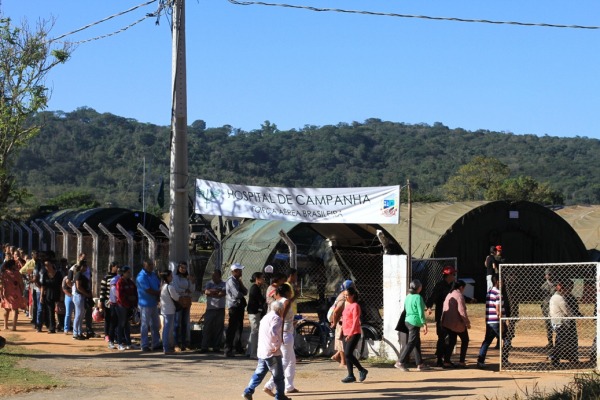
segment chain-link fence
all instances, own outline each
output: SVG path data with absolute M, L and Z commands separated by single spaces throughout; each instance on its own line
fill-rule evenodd
M 442 279 L 444 267 L 449 266 L 454 267 L 458 274 L 457 262 L 457 258 L 431 258 L 427 259 L 411 259 L 411 280 L 415 279 L 419 279 L 423 286 L 422 292 L 422 296 L 426 299 L 430 298 L 436 283 Z
M 507 316 L 501 318 L 501 332 L 503 350 L 508 359 L 501 360 L 501 370 L 534 371 L 554 371 L 595 369 L 597 356 L 597 313 L 598 263 L 576 263 L 572 264 L 500 264 L 501 296 Z

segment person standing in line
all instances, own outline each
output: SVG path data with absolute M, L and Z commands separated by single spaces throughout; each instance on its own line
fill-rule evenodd
M 184 307 L 175 313 L 174 340 L 176 345 L 183 351 L 189 348 L 190 340 L 190 323 L 191 297 L 196 288 L 195 285 L 196 280 L 195 277 L 189 274 L 187 262 L 185 261 L 180 261 L 177 268 L 176 272 L 172 277 L 172 281 L 171 285 L 177 290 L 180 298 L 188 298 L 190 306 L 188 307 Z
M 141 341 L 142 351 L 147 352 L 154 350 L 161 350 L 159 329 L 160 324 L 158 312 L 158 303 L 160 296 L 160 280 L 154 269 L 154 262 L 150 260 L 146 260 L 143 264 L 143 270 L 137 275 L 136 283 L 138 294 L 138 300 L 141 313 Z M 148 338 L 148 331 L 151 330 L 151 344 Z
M 500 318 L 505 315 L 505 310 L 503 302 L 501 299 L 501 290 L 502 284 L 498 276 L 499 275 L 492 275 L 492 287 L 488 292 L 486 296 L 486 330 L 484 340 L 480 348 L 477 363 L 478 368 L 485 368 L 486 366 L 485 361 L 488 349 L 494 339 L 500 340 Z M 503 363 L 508 363 L 508 350 L 506 346 L 502 346 L 502 352 L 501 357 Z
M 421 353 L 420 327 L 424 327 L 424 335 L 428 334 L 428 329 L 425 316 L 425 303 L 420 293 L 422 290 L 422 284 L 417 278 L 409 284 L 409 293 L 405 299 L 404 310 L 406 311 L 405 324 L 409 331 L 407 343 L 403 349 L 399 359 L 396 364 L 395 367 L 405 372 L 409 371 L 406 365 L 410 354 L 415 350 L 414 356 L 417 366 L 417 370 L 422 371 L 431 369 L 423 361 Z
M 554 294 L 556 290 L 556 286 L 553 280 L 553 271 L 548 267 L 545 271 L 544 282 L 540 288 L 543 298 L 542 297 L 541 308 L 542 314 L 545 318 L 545 323 L 547 342 L 546 349 L 552 349 L 554 346 L 553 332 L 554 333 L 551 321 L 549 317 L 549 308 L 550 300 Z
M 118 350 L 121 351 L 132 349 L 137 349 L 137 346 L 133 346 L 130 334 L 130 318 L 138 305 L 138 290 L 135 283 L 131 278 L 132 272 L 130 266 L 123 266 L 118 275 L 111 280 L 111 285 L 115 285 L 116 289 L 116 293 L 118 320 L 117 334 L 118 346 Z
M 578 338 L 576 322 L 573 317 L 581 316 L 576 298 L 571 298 L 572 282 L 564 282 L 560 280 L 556 282 L 556 290 L 551 299 L 549 305 L 549 315 L 551 319 L 552 325 L 556 333 L 556 340 L 550 356 L 552 367 L 559 368 L 561 359 L 565 359 L 573 363 L 579 362 L 578 353 Z
M 448 341 L 445 351 L 443 368 L 450 368 L 455 366 L 451 361 L 452 353 L 457 342 L 457 337 L 460 337 L 461 341 L 460 357 L 457 366 L 462 368 L 466 368 L 466 354 L 468 349 L 469 339 L 468 329 L 471 327 L 464 298 L 464 292 L 466 285 L 464 281 L 458 280 L 453 283 L 452 291 L 448 295 L 445 300 L 441 319 L 443 328 L 447 331 Z
M 262 319 L 266 306 L 266 300 L 263 294 L 264 278 L 264 274 L 261 272 L 254 272 L 250 280 L 252 284 L 249 291 L 247 311 L 250 324 L 250 333 L 247 351 L 247 356 L 253 359 L 257 359 L 258 337 L 260 320 Z
M 113 330 L 111 333 L 112 309 L 111 311 L 110 292 L 110 282 L 117 274 L 119 267 L 118 263 L 116 261 L 112 261 L 108 267 L 108 272 L 101 281 L 100 286 L 100 295 L 98 307 L 104 314 L 104 337 L 107 342 L 112 342 L 115 335 Z
M 426 301 L 426 304 L 428 315 L 432 315 L 432 308 L 435 304 L 436 335 L 437 333 L 436 354 L 437 358 L 436 367 L 443 367 L 443 361 L 446 337 L 446 333 L 441 324 L 441 317 L 442 315 L 444 302 L 451 289 L 452 285 L 455 280 L 456 269 L 452 265 L 448 265 L 443 268 L 443 276 L 441 280 L 436 283 L 430 296 Z
M 285 390 L 287 394 L 300 392 L 295 388 L 294 383 L 296 362 L 296 358 L 294 348 L 294 315 L 292 311 L 290 298 L 291 296 L 291 290 L 290 285 L 284 284 L 277 288 L 276 301 L 271 304 L 277 302 L 283 304 L 283 344 L 281 345 L 282 359 L 285 381 Z M 273 390 L 275 387 L 273 379 L 269 379 L 263 390 L 267 394 L 273 397 Z
M 346 366 L 346 360 L 344 352 L 344 344 L 343 340 L 342 317 L 346 302 L 347 291 L 350 287 L 354 287 L 354 284 L 352 280 L 345 280 L 341 286 L 341 290 L 333 304 L 333 310 L 330 323 L 330 327 L 335 330 L 334 338 L 335 340 L 334 348 L 336 352 L 330 359 L 340 362 L 340 366 Z
M 247 400 L 252 400 L 255 390 L 263 380 L 266 375 L 267 371 L 271 372 L 276 390 L 274 396 L 276 400 L 292 400 L 285 393 L 284 372 L 283 372 L 281 347 L 283 334 L 282 329 L 283 322 L 282 318 L 284 310 L 283 304 L 279 302 L 274 302 L 271 306 L 269 312 L 261 320 L 259 327 L 259 337 L 257 353 L 258 359 L 258 363 L 248 385 L 244 390 L 242 397 Z
M 41 299 L 40 303 L 46 308 L 46 312 L 48 325 L 48 333 L 52 334 L 56 333 L 57 325 L 55 314 L 56 303 L 61 299 L 62 289 L 62 275 L 56 268 L 54 263 L 51 259 L 44 262 L 45 271 L 41 280 Z
M 62 288 L 64 296 L 65 314 L 63 326 L 65 335 L 72 334 L 72 319 L 74 310 L 73 293 L 73 287 L 72 279 L 70 279 L 67 271 L 67 275 L 64 276 L 62 282 Z
M 490 246 L 490 254 L 486 258 L 484 262 L 484 266 L 486 269 L 486 274 L 487 292 L 491 289 L 493 285 L 491 279 L 492 275 L 499 273 L 499 264 L 502 259 L 501 252 L 502 254 L 502 246 L 498 245 Z
M 84 275 L 88 265 L 84 262 L 75 265 L 75 274 L 73 280 L 74 281 L 73 288 L 73 300 L 75 307 L 75 315 L 73 323 L 73 339 L 80 340 L 88 339 L 89 338 L 83 335 L 83 321 L 85 313 L 85 303 L 88 299 L 92 300 L 92 295 L 89 289 L 89 279 Z
M 359 372 L 359 382 L 363 382 L 367 378 L 368 370 L 364 368 L 354 354 L 356 348 L 361 337 L 362 333 L 360 320 L 361 316 L 361 309 L 358 303 L 358 291 L 352 286 L 347 289 L 346 302 L 342 316 L 342 326 L 344 341 L 344 353 L 348 375 L 340 381 L 343 383 L 349 383 L 357 381 L 352 368 L 355 366 Z
M 201 348 L 199 352 L 202 353 L 208 352 L 210 346 L 214 352 L 219 352 L 222 344 L 225 317 L 226 295 L 226 284 L 222 280 L 222 275 L 221 270 L 215 269 L 212 275 L 212 279 L 206 283 L 204 293 L 207 298 L 207 307 L 204 316 L 204 327 Z
M 0 274 L 0 305 L 4 310 L 4 329 L 9 330 L 9 322 L 10 312 L 13 311 L 12 327 L 12 331 L 16 331 L 19 312 L 19 309 L 26 306 L 26 300 L 23 295 L 24 287 L 24 283 L 15 263 L 14 262 L 10 262 L 4 264 Z
M 179 293 L 172 283 L 173 281 L 173 276 L 172 271 L 168 270 L 160 273 L 162 284 L 160 299 L 160 307 L 164 322 L 163 326 L 162 335 L 163 350 L 165 355 L 170 355 L 175 354 L 174 347 L 174 328 L 176 312 L 176 307 L 174 301 L 179 301 Z
M 244 354 L 241 335 L 238 336 L 236 341 L 236 335 L 241 328 L 243 328 L 244 314 L 247 303 L 245 297 L 248 293 L 248 289 L 244 285 L 242 281 L 242 273 L 244 266 L 239 263 L 235 263 L 230 266 L 231 275 L 226 282 L 226 296 L 227 306 L 229 313 L 229 320 L 226 333 L 225 354 L 226 357 L 235 357 L 234 348 L 240 354 Z

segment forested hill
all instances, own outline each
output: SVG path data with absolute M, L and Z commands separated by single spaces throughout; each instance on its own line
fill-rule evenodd
M 306 187 L 336 187 L 404 185 L 410 177 L 416 199 L 444 200 L 442 186 L 459 168 L 477 156 L 494 157 L 510 167 L 511 176 L 527 175 L 562 192 L 566 203 L 600 203 L 600 167 L 595 160 L 600 153 L 600 141 L 595 139 L 520 135 L 479 130 L 474 132 L 461 129 L 450 129 L 441 123 L 413 125 L 370 119 L 362 123 L 343 123 L 333 126 L 306 126 L 301 130 L 279 131 L 275 125 L 266 122 L 258 129 L 248 132 L 238 130 L 228 126 L 207 129 L 203 121 L 196 121 L 188 128 L 189 148 L 190 194 L 196 178 L 251 185 Z M 101 114 L 90 108 L 81 108 L 73 112 L 45 112 L 38 115 L 35 122 L 44 124 L 41 132 L 17 160 L 15 171 L 17 181 L 35 195 L 33 201 L 42 204 L 62 193 L 77 189 L 92 192 L 101 204 L 111 203 L 115 206 L 140 208 L 139 199 L 142 186 L 142 164 L 145 156 L 148 204 L 154 204 L 159 178 L 164 177 L 167 197 L 168 193 L 170 127 L 142 123 L 110 114 Z

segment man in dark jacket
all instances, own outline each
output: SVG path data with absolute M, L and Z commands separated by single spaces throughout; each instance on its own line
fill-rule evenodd
M 436 333 L 438 337 L 436 348 L 437 366 L 443 366 L 443 362 L 445 337 L 446 336 L 445 331 L 441 324 L 441 317 L 443 309 L 444 300 L 450 291 L 455 278 L 456 269 L 450 265 L 443 267 L 443 276 L 441 280 L 437 282 L 430 296 L 426 301 L 427 312 L 430 316 L 432 312 L 432 306 L 435 306 Z

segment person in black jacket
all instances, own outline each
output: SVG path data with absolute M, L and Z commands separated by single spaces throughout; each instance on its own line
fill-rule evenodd
M 118 319 L 113 317 L 113 310 L 116 314 L 116 311 L 111 309 L 110 296 L 110 281 L 117 275 L 119 268 L 119 263 L 113 260 L 109 265 L 108 272 L 101 281 L 100 286 L 100 297 L 98 307 L 104 314 L 104 334 L 105 340 L 109 342 L 109 349 L 112 342 L 113 346 L 116 339 L 116 331 L 118 323 Z
M 264 285 L 265 280 L 263 272 L 255 272 L 251 277 L 250 281 L 252 284 L 249 290 L 249 293 L 247 311 L 251 329 L 247 349 L 247 356 L 253 359 L 257 358 L 258 335 L 260 322 L 261 318 L 265 315 L 266 307 L 266 301 L 264 293 L 265 288 Z
M 426 300 L 426 304 L 428 315 L 431 315 L 432 311 L 432 306 L 435 306 L 436 333 L 438 338 L 436 346 L 436 353 L 437 361 L 436 366 L 444 366 L 443 360 L 444 354 L 446 333 L 441 324 L 441 318 L 444 302 L 446 297 L 451 290 L 453 282 L 455 281 L 455 275 L 456 271 L 454 267 L 450 265 L 443 267 L 443 276 L 441 280 L 437 282 L 429 298 Z

